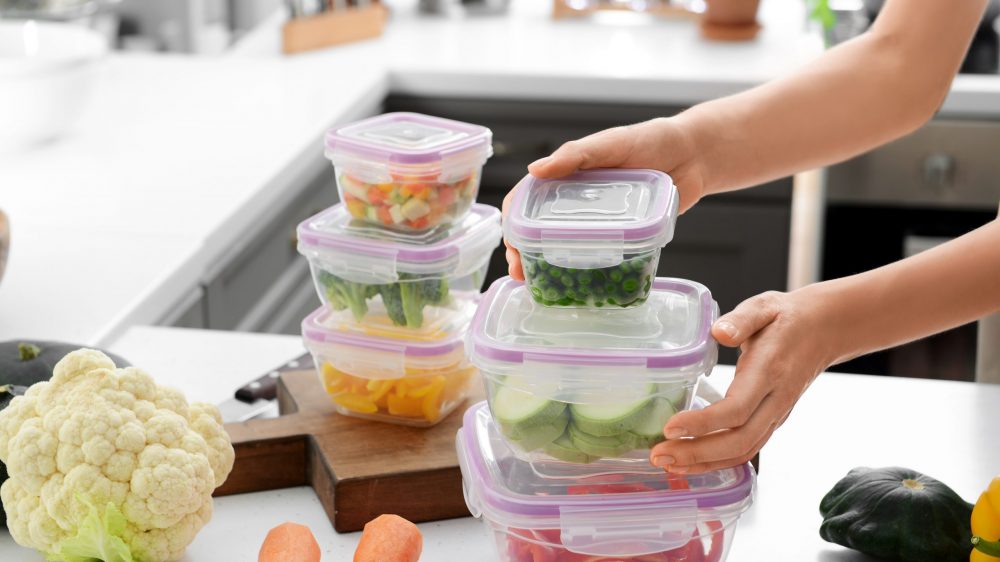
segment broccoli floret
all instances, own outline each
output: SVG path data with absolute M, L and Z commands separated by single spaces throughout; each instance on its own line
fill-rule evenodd
M 404 308 L 400 284 L 394 283 L 379 286 L 379 291 L 388 316 L 393 323 L 398 326 L 407 326 L 407 320 Z
M 399 284 L 402 301 L 402 306 L 407 326 L 411 328 L 419 328 L 423 323 L 423 309 L 425 302 L 423 291 L 423 283 L 419 281 L 405 282 Z
M 365 284 L 348 281 L 323 271 L 320 274 L 320 280 L 325 288 L 328 301 L 335 310 L 343 310 L 349 308 L 356 321 L 361 321 L 368 312 L 367 300 L 370 293 L 371 286 Z

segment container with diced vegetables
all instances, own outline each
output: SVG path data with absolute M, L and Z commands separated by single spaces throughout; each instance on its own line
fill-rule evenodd
M 360 330 L 391 331 L 404 330 L 413 338 L 413 332 L 436 334 L 443 325 L 456 322 L 456 314 L 468 321 L 483 284 L 492 251 L 498 246 L 501 234 L 499 211 L 491 206 L 476 204 L 464 218 L 448 227 L 419 234 L 407 234 L 390 231 L 352 219 L 343 204 L 330 208 L 302 222 L 298 228 L 298 250 L 309 259 L 313 279 L 320 299 L 335 310 L 349 312 Z
M 500 562 L 724 562 L 733 542 L 739 517 L 752 505 L 756 477 L 750 464 L 694 475 L 672 475 L 651 467 L 639 472 L 595 472 L 575 464 L 558 479 L 539 474 L 534 465 L 522 460 L 499 433 L 486 405 L 480 402 L 467 410 L 456 439 L 466 503 L 471 513 L 485 522 L 495 543 Z
M 556 459 L 571 463 L 612 462 L 625 465 L 648 463 L 648 449 L 664 439 L 663 426 L 676 412 L 691 408 L 699 376 L 710 373 L 717 360 L 717 346 L 709 331 L 719 309 L 706 288 L 698 283 L 669 277 L 652 280 L 650 296 L 645 306 L 626 309 L 551 308 L 537 304 L 532 298 L 527 286 L 508 277 L 495 281 L 480 303 L 466 340 L 470 358 L 484 375 L 490 409 L 504 438 L 521 458 L 532 461 Z
M 478 192 L 482 166 L 492 154 L 491 131 L 481 126 L 414 113 L 388 113 L 329 130 L 325 139 L 326 155 L 334 165 L 341 200 L 354 218 L 395 230 L 409 232 L 422 231 L 458 221 L 467 213 Z
M 437 339 L 408 339 L 404 333 L 383 336 L 360 333 L 343 324 L 343 317 L 325 305 L 303 320 L 302 331 L 305 346 L 313 355 L 322 386 L 331 398 L 338 412 L 345 415 L 420 427 L 431 426 L 439 422 L 467 398 L 478 370 L 465 359 L 462 341 L 465 326 L 458 326 L 453 332 L 441 332 Z
M 671 240 L 678 211 L 678 196 L 670 177 L 658 171 L 635 169 L 582 171 L 559 179 L 541 179 L 528 175 L 516 187 L 507 219 L 504 224 L 504 235 L 508 243 L 520 252 L 524 277 L 535 302 L 554 307 L 633 307 L 645 302 L 655 276 L 662 247 Z

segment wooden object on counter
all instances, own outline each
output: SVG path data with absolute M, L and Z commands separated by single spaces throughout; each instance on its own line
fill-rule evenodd
M 376 37 L 382 34 L 387 16 L 387 9 L 379 3 L 373 2 L 370 6 L 348 8 L 321 13 L 316 15 L 294 18 L 285 24 L 282 31 L 282 46 L 284 54 L 293 54 Z
M 701 35 L 706 39 L 720 41 L 746 41 L 755 39 L 761 28 L 757 20 L 757 14 L 759 6 L 759 0 L 706 0 L 706 8 L 701 17 L 700 24 Z
M 281 375 L 278 387 L 280 417 L 225 425 L 237 453 L 234 468 L 226 483 L 215 491 L 217 496 L 309 485 L 313 487 L 335 529 L 340 533 L 361 530 L 366 522 L 383 513 L 394 513 L 415 522 L 429 521 L 467 516 L 454 438 L 462 424 L 463 413 L 470 404 L 483 399 L 483 385 L 476 379 L 472 396 L 439 424 L 430 428 L 415 428 L 337 415 L 314 370 L 289 372 Z
M 553 8 L 552 15 L 553 19 L 559 19 L 589 15 L 599 12 L 621 11 L 630 12 L 637 12 L 631 6 L 610 0 L 598 0 L 589 2 L 585 7 L 581 8 L 574 7 L 572 0 L 553 0 Z M 639 12 L 665 18 L 697 18 L 698 14 L 682 6 L 669 2 L 652 2 Z

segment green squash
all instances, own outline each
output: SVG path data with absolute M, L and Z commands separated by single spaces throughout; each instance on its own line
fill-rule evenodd
M 825 540 L 884 559 L 905 562 L 967 562 L 970 550 L 971 531 L 970 524 L 972 506 L 941 482 L 910 469 L 892 467 L 880 469 L 854 468 L 826 494 L 819 505 L 823 519 L 819 534 Z
M 39 382 L 46 381 L 51 378 L 54 365 L 67 354 L 84 346 L 55 342 L 21 340 L 17 341 L 0 342 L 0 410 L 4 409 L 16 395 L 23 394 L 27 387 Z M 125 360 L 112 354 L 105 352 L 119 367 L 130 365 Z M 0 486 L 7 479 L 8 475 L 4 464 L 0 462 Z M 6 526 L 6 518 L 0 505 L 0 527 Z

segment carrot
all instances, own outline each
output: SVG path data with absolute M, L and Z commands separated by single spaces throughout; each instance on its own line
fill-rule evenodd
M 270 530 L 267 535 L 261 547 L 258 558 L 258 562 L 319 562 L 321 557 L 320 549 L 315 538 L 309 528 L 306 526 L 290 522 L 286 522 Z
M 418 528 L 414 524 L 403 518 L 396 515 L 383 514 L 366 524 L 353 559 L 354 562 L 417 562 L 422 551 L 422 536 Z

